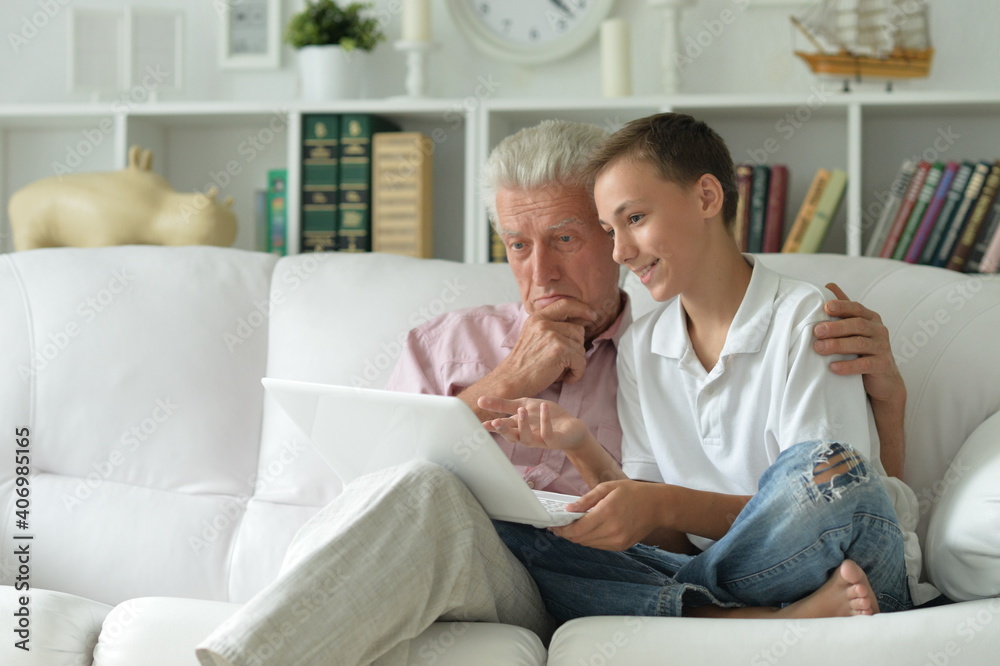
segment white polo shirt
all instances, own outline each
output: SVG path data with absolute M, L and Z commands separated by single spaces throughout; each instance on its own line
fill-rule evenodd
M 829 371 L 828 364 L 845 356 L 822 356 L 813 350 L 813 326 L 829 319 L 822 307 L 834 294 L 823 288 L 781 275 L 744 255 L 753 268 L 751 279 L 715 367 L 706 372 L 692 348 L 680 299 L 674 298 L 633 323 L 619 341 L 618 374 L 618 409 L 622 430 L 622 468 L 630 478 L 678 485 L 694 489 L 740 495 L 755 495 L 760 477 L 782 451 L 800 442 L 814 440 L 836 441 L 854 446 L 882 476 L 902 529 L 908 582 L 913 603 L 920 605 L 940 594 L 930 583 L 921 582 L 921 548 L 915 532 L 919 513 L 916 494 L 898 478 L 886 476 L 881 463 L 877 432 L 861 376 L 838 376 Z M 704 550 L 714 541 L 689 534 L 690 541 Z
M 833 295 L 825 289 L 777 274 L 748 256 L 753 269 L 748 289 L 736 314 L 716 365 L 707 372 L 691 346 L 681 299 L 675 298 L 635 322 L 620 341 L 618 410 L 623 429 L 623 470 L 630 478 L 670 483 L 700 490 L 745 495 L 755 495 L 759 478 L 785 448 L 806 440 L 827 440 L 850 444 L 869 460 L 878 460 L 877 436 L 860 376 L 838 376 L 829 371 L 828 364 L 839 357 L 824 357 L 813 350 L 813 326 L 829 319 L 822 306 Z

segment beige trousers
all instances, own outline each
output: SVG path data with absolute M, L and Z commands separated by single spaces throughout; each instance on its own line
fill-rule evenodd
M 376 663 L 380 666 L 407 664 L 410 641 L 437 620 L 498 622 L 517 625 L 536 632 L 547 642 L 553 627 L 530 575 L 502 543 L 484 511 L 462 482 L 441 467 L 427 463 L 414 463 L 359 478 L 301 528 L 289 549 L 279 577 L 198 645 L 197 656 L 203 666 L 255 666 L 259 664 L 344 665 Z

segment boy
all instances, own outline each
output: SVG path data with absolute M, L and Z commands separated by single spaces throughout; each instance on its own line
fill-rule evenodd
M 623 336 L 619 349 L 619 414 L 623 429 L 623 461 L 620 469 L 581 422 L 545 401 L 480 399 L 480 407 L 515 415 L 487 423 L 510 441 L 563 450 L 594 488 L 568 509 L 590 512 L 570 526 L 551 529 L 562 540 L 521 525 L 496 523 L 502 539 L 531 572 L 550 612 L 559 619 L 608 614 L 737 617 L 811 617 L 864 614 L 911 608 L 903 534 L 884 484 L 860 378 L 833 376 L 811 346 L 812 326 L 827 319 L 822 306 L 829 295 L 819 288 L 780 276 L 740 253 L 731 234 L 737 197 L 732 159 L 722 139 L 705 124 L 680 114 L 663 114 L 631 122 L 608 140 L 591 161 L 594 196 L 602 227 L 614 238 L 614 260 L 630 268 L 663 306 L 635 323 Z

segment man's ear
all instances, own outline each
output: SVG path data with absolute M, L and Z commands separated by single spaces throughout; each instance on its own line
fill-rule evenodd
M 724 193 L 720 182 L 714 175 L 706 173 L 699 178 L 696 185 L 701 203 L 703 215 L 703 219 L 711 219 L 721 214 L 724 202 Z

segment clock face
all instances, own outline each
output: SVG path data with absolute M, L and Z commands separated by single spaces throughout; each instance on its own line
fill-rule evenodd
M 460 28 L 480 50 L 494 57 L 520 63 L 538 63 L 554 60 L 569 54 L 592 39 L 614 0 L 449 0 L 449 8 Z

